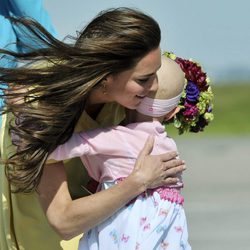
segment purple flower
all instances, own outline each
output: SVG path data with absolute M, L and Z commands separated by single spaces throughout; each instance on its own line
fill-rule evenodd
M 207 110 L 207 112 L 211 113 L 212 111 L 212 106 L 210 105 Z
M 191 81 L 188 81 L 186 88 L 186 99 L 191 102 L 195 102 L 198 101 L 199 96 L 200 92 L 196 84 Z

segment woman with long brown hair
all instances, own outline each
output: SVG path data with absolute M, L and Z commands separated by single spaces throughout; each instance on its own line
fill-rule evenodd
M 4 113 L 4 138 L 1 148 L 7 178 L 5 180 L 1 169 L 2 189 L 5 199 L 2 206 L 6 206 L 4 213 L 13 215 L 13 220 L 9 222 L 11 243 L 15 242 L 17 249 L 61 249 L 59 244 L 60 238 L 51 229 L 42 216 L 39 200 L 49 222 L 63 238 L 69 239 L 91 228 L 110 216 L 121 207 L 146 189 L 177 182 L 177 178 L 170 177 L 183 170 L 183 161 L 175 159 L 177 153 L 173 152 L 155 156 L 149 155 L 154 143 L 150 138 L 139 156 L 133 172 L 126 180 L 107 190 L 85 197 L 82 186 L 86 186 L 86 177 L 79 159 L 75 159 L 70 162 L 48 164 L 47 157 L 57 146 L 67 141 L 74 131 L 82 131 L 96 127 L 102 127 L 122 122 L 126 116 L 124 108 L 135 109 L 148 93 L 157 89 L 157 80 L 156 73 L 161 64 L 160 37 L 160 29 L 157 23 L 150 17 L 139 11 L 126 8 L 118 8 L 102 12 L 87 25 L 73 44 L 68 44 L 58 41 L 37 23 L 31 20 L 23 19 L 13 19 L 13 23 L 23 29 L 23 34 L 34 40 L 34 44 L 42 47 L 26 53 L 16 53 L 9 51 L 0 50 L 2 54 L 9 55 L 21 63 L 19 68 L 15 69 L 0 68 L 0 82 L 5 84 L 4 95 L 5 100 Z M 24 217 L 31 218 L 26 222 L 27 234 L 24 233 L 20 224 Z M 35 245 L 27 240 L 27 235 L 31 238 Z M 11 136 L 11 142 L 7 132 L 9 128 Z M 64 249 L 74 249 L 66 245 Z

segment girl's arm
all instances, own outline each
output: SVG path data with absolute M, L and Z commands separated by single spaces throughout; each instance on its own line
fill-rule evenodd
M 41 181 L 38 187 L 38 192 L 40 201 L 45 212 L 49 222 L 62 237 L 67 240 L 94 227 L 109 217 L 135 197 L 149 188 L 153 188 L 162 185 L 167 185 L 177 183 L 177 178 L 171 177 L 184 170 L 185 168 L 183 161 L 174 159 L 178 155 L 174 152 L 155 156 L 150 155 L 153 145 L 153 139 L 149 138 L 139 156 L 133 171 L 125 180 L 110 188 L 89 196 L 73 200 L 71 199 L 67 184 L 65 171 L 63 163 L 50 164 L 45 167 Z

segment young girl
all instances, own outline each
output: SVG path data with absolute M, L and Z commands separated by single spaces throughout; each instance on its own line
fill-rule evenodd
M 183 89 L 185 84 L 185 76 L 179 65 L 173 60 L 163 56 L 161 68 L 158 73 L 158 90 L 155 96 L 150 95 L 145 97 L 137 109 L 135 116 L 136 123 L 129 124 L 126 127 L 118 126 L 105 129 L 98 129 L 85 133 L 74 134 L 69 141 L 59 147 L 50 155 L 50 159 L 63 160 L 75 157 L 80 156 L 89 173 L 96 181 L 100 182 L 100 189 L 107 189 L 126 178 L 131 172 L 135 163 L 137 155 L 149 134 L 155 136 L 155 146 L 151 154 L 160 154 L 167 151 L 177 150 L 176 146 L 173 140 L 166 135 L 165 128 L 161 123 L 165 120 L 170 120 L 179 110 L 178 104 L 181 98 Z M 177 185 L 165 186 L 147 191 L 119 210 L 115 214 L 105 221 L 88 232 L 86 236 L 81 239 L 79 246 L 79 250 L 90 249 L 92 250 L 99 249 L 170 249 L 174 250 L 181 249 L 191 249 L 188 240 L 187 227 L 185 213 L 183 207 L 183 198 L 179 192 L 183 185 L 181 176 L 179 176 L 179 181 Z

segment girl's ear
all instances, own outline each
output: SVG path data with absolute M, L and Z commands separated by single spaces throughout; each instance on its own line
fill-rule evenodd
M 166 115 L 164 120 L 166 121 L 169 120 L 174 117 L 174 115 L 180 111 L 180 107 L 176 106 L 178 107 L 176 107 Z

